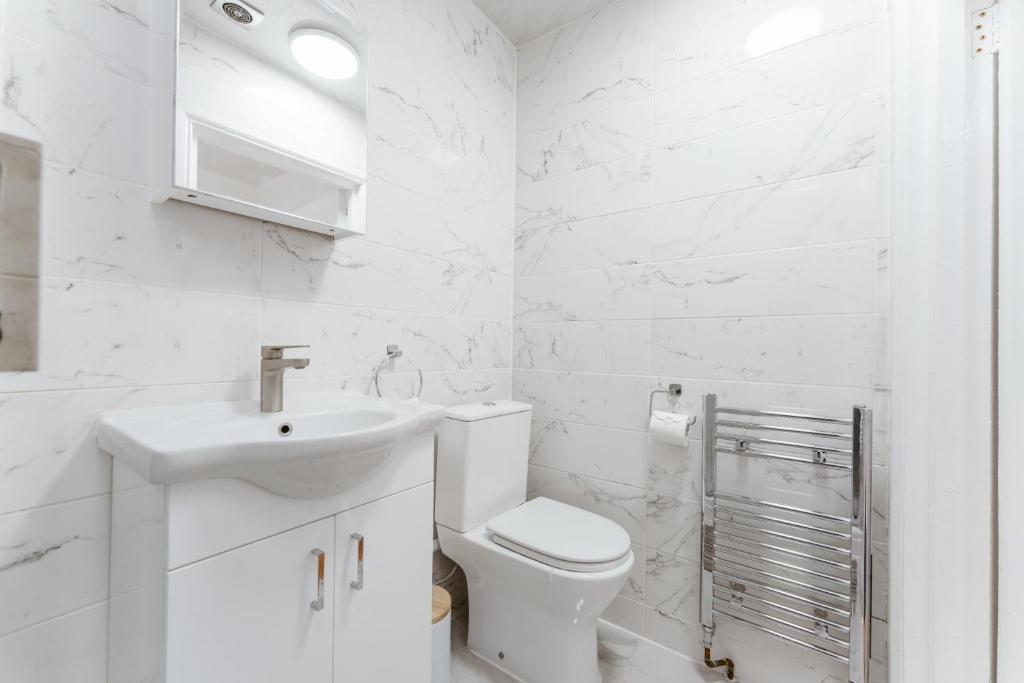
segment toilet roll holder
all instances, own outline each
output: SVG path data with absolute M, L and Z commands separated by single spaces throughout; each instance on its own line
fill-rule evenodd
M 654 394 L 663 393 L 673 398 L 677 398 L 683 394 L 683 384 L 670 384 L 668 389 L 655 389 L 650 392 L 650 400 L 647 401 L 647 419 L 650 420 L 654 415 Z M 696 423 L 696 417 L 691 416 L 688 422 L 686 423 L 687 431 L 689 431 L 689 427 Z
M 676 397 L 680 396 L 682 392 L 682 388 L 681 384 L 673 383 L 668 385 L 668 389 L 656 389 L 651 392 L 649 402 L 648 420 L 653 416 L 653 402 L 655 394 L 665 394 L 671 397 Z
M 672 398 L 678 398 L 682 393 L 682 388 L 681 384 L 673 383 L 668 385 L 668 389 L 658 389 L 651 391 L 649 402 L 648 419 L 649 421 L 653 419 L 653 402 L 655 394 L 665 394 Z M 686 422 L 684 433 L 684 439 L 689 436 L 690 429 L 696 423 L 696 416 L 690 416 Z

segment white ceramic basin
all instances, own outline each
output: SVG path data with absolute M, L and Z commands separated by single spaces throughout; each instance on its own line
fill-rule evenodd
M 98 445 L 154 484 L 167 484 L 222 477 L 243 479 L 276 493 L 292 497 L 307 498 L 331 496 L 363 480 L 382 465 L 400 443 L 416 434 L 433 431 L 443 418 L 445 410 L 441 406 L 409 401 L 371 399 L 343 391 L 286 397 L 284 412 L 260 414 L 258 401 L 208 403 L 106 412 L 98 424 Z

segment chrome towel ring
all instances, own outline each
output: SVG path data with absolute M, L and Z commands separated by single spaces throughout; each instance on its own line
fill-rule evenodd
M 377 365 L 374 369 L 372 375 L 372 380 L 378 397 L 382 398 L 381 391 L 379 385 L 379 375 L 385 364 L 393 359 L 403 357 L 403 352 L 396 344 L 389 344 L 386 348 L 386 355 Z M 417 368 L 419 382 L 417 390 L 413 398 L 419 398 L 422 393 L 424 383 L 422 370 Z

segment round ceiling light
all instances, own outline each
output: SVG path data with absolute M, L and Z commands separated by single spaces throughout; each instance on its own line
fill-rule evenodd
M 327 31 L 311 28 L 293 30 L 289 36 L 292 55 L 299 64 L 312 73 L 323 78 L 333 80 L 342 80 L 350 78 L 359 71 L 359 59 L 353 47 L 339 36 Z

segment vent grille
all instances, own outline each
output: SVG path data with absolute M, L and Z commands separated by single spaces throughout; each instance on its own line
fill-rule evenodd
M 232 2 L 225 2 L 221 4 L 221 9 L 227 17 L 236 22 L 242 24 L 252 24 L 254 20 L 253 14 L 246 8 L 239 4 Z

